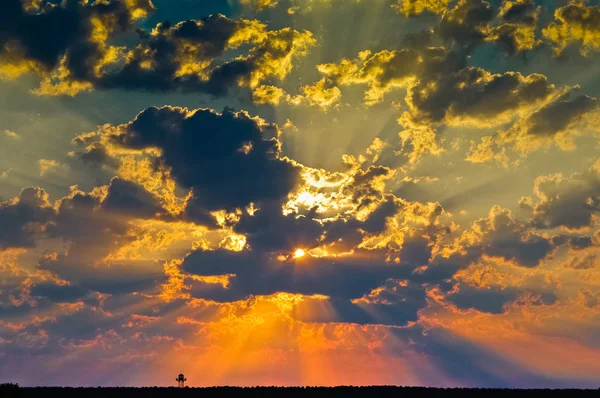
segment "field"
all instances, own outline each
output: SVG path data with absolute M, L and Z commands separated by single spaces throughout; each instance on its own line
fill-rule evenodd
M 213 388 L 133 388 L 60 388 L 56 387 L 20 388 L 13 386 L 0 386 L 0 398 L 35 398 L 39 397 L 76 398 L 117 398 L 192 397 L 258 397 L 262 398 L 273 397 L 305 397 L 324 396 L 333 398 L 364 397 L 475 397 L 496 397 L 537 396 L 541 393 L 544 398 L 553 397 L 598 397 L 599 390 L 520 390 L 498 389 L 445 389 L 423 388 L 387 387 L 346 387 L 324 388 L 311 387 L 301 388 L 284 388 L 268 387 L 246 388 L 223 387 Z

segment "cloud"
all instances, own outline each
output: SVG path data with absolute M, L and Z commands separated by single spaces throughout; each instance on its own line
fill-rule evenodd
M 320 81 L 314 84 L 301 87 L 301 94 L 295 95 L 288 94 L 284 89 L 275 86 L 261 85 L 252 90 L 252 98 L 254 103 L 259 104 L 263 104 L 278 105 L 283 102 L 288 104 L 297 106 L 303 104 L 320 107 L 323 111 L 327 111 L 332 108 L 336 109 L 339 108 L 339 104 L 342 94 L 340 89 L 324 78 Z
M 20 136 L 16 133 L 14 131 L 8 130 L 4 130 L 4 135 L 9 138 L 13 140 L 20 140 Z
M 594 360 L 597 352 L 588 357 L 589 348 L 584 347 L 591 340 L 583 339 L 587 343 L 580 344 L 574 339 L 569 338 L 569 349 L 563 349 L 556 342 L 565 339 L 564 332 L 576 325 L 584 325 L 590 317 L 597 317 L 597 308 L 586 304 L 590 291 L 580 291 L 568 299 L 545 303 L 535 295 L 524 297 L 507 306 L 504 312 L 499 314 L 485 313 L 474 310 L 462 310 L 446 301 L 444 297 L 437 296 L 437 291 L 431 290 L 429 296 L 430 307 L 422 312 L 421 321 L 424 327 L 441 327 L 451 332 L 451 336 L 457 336 L 478 345 L 486 346 L 486 353 L 491 350 L 503 358 L 510 358 L 512 363 L 520 363 L 526 368 L 552 375 L 553 380 L 560 374 L 565 375 L 564 368 L 547 367 L 547 361 L 531 356 L 533 352 L 551 352 L 553 357 L 559 356 L 562 362 L 577 367 L 578 371 L 563 377 L 583 384 L 582 372 L 587 373 Z M 547 385 L 549 381 L 540 381 L 541 385 Z
M 423 155 L 429 153 L 437 155 L 445 151 L 435 129 L 439 126 L 462 127 L 483 129 L 515 123 L 510 133 L 500 133 L 503 137 L 516 136 L 521 125 L 532 124 L 532 130 L 542 130 L 546 119 L 554 118 L 546 123 L 549 129 L 554 129 L 558 142 L 562 129 L 566 130 L 593 115 L 595 99 L 587 97 L 568 100 L 573 88 L 557 86 L 548 81 L 546 76 L 536 73 L 525 75 L 519 72 L 493 73 L 480 67 L 467 66 L 468 52 L 429 46 L 425 48 L 406 48 L 392 51 L 386 50 L 373 54 L 369 51 L 362 52 L 355 60 L 345 59 L 338 63 L 318 65 L 318 69 L 325 77 L 317 85 L 304 87 L 311 88 L 323 85 L 330 87 L 357 85 L 366 85 L 365 104 L 371 106 L 382 101 L 387 93 L 395 89 L 406 89 L 405 103 L 408 108 L 397 121 L 404 128 L 400 135 L 404 149 L 413 164 Z M 502 160 L 501 151 L 511 139 L 486 138 L 468 158 L 474 162 L 482 162 L 496 158 Z
M 402 325 L 418 320 L 418 311 L 426 305 L 426 293 L 424 288 L 418 284 L 407 280 L 388 279 L 383 286 L 377 288 L 359 298 L 352 300 L 352 304 L 356 305 L 373 317 L 375 322 L 382 324 Z
M 535 180 L 533 196 L 522 198 L 520 202 L 521 206 L 532 211 L 531 223 L 537 228 L 544 229 L 562 227 L 575 230 L 594 226 L 595 215 L 600 208 L 598 207 L 600 194 L 600 177 L 598 164 L 594 164 L 591 168 L 582 173 L 577 173 L 567 176 L 560 173 L 554 175 L 540 176 Z
M 95 141 L 97 138 L 96 134 L 91 135 L 87 134 L 82 134 L 71 141 L 79 147 L 79 151 L 74 151 L 69 153 L 70 156 L 81 160 L 85 164 L 97 168 L 103 168 L 107 167 L 112 168 L 116 168 L 118 164 L 111 155 L 107 147 L 103 146 L 101 142 Z
M 254 11 L 260 12 L 265 10 L 274 8 L 281 5 L 288 6 L 286 10 L 288 14 L 292 15 L 300 11 L 311 11 L 314 4 L 331 4 L 334 0 L 300 0 L 296 1 L 284 0 L 235 0 L 239 3 L 244 6 L 249 8 Z M 343 2 L 347 2 L 349 0 L 340 0 Z
M 574 250 L 581 250 L 585 249 L 589 247 L 593 244 L 592 237 L 588 236 L 583 235 L 585 236 L 575 237 L 570 239 L 569 242 L 569 247 Z
M 162 270 L 160 266 L 154 270 L 150 267 L 138 269 L 128 261 L 121 267 L 116 267 L 111 270 L 106 266 L 106 259 L 110 257 L 111 252 L 127 244 L 133 238 L 130 234 L 134 227 L 128 223 L 137 219 L 153 219 L 164 216 L 165 212 L 155 196 L 133 183 L 115 177 L 108 186 L 99 186 L 89 194 L 75 189 L 67 196 L 54 203 L 50 202 L 47 193 L 39 188 L 26 188 L 17 197 L 0 204 L 0 250 L 11 248 L 20 248 L 47 247 L 49 240 L 58 239 L 64 244 L 63 251 L 46 253 L 40 260 L 36 272 L 26 271 L 27 280 L 40 280 L 57 283 L 62 286 L 72 281 L 83 281 L 82 287 L 94 290 L 109 290 L 146 288 L 155 286 L 157 280 L 161 280 Z M 121 277 L 119 284 L 114 281 L 115 276 Z M 150 277 L 144 274 L 151 273 Z
M 561 90 L 548 82 L 545 76 L 538 74 L 533 74 L 525 76 L 517 72 L 506 72 L 502 74 L 494 74 L 481 68 L 473 67 L 468 67 L 447 75 L 442 79 L 433 82 L 421 81 L 414 86 L 410 88 L 407 98 L 408 107 L 412 110 L 407 115 L 411 120 L 420 123 L 443 123 L 453 126 L 468 126 L 489 127 L 499 125 L 511 121 L 515 113 L 522 113 L 557 96 Z
M 47 224 L 52 218 L 54 211 L 49 201 L 48 195 L 43 189 L 31 187 L 24 189 L 20 192 L 19 196 L 8 201 L 0 203 L 0 249 L 5 249 L 8 247 L 31 247 L 35 245 L 35 236 L 45 231 Z
M 84 3 L 80 2 L 68 2 L 58 5 L 45 1 L 27 4 L 19 0 L 9 0 L 3 4 L 2 20 L 0 18 L 0 41 L 2 48 L 0 55 L 0 74 L 7 78 L 12 78 L 29 71 L 34 71 L 43 75 L 50 73 L 59 66 L 65 55 L 73 61 L 63 72 L 77 79 L 82 78 L 84 72 L 89 73 L 97 72 L 114 49 L 103 42 L 107 38 L 131 29 L 135 20 L 144 17 L 154 9 L 151 0 L 121 1 Z M 91 63 L 95 63 L 96 70 L 87 68 Z M 41 32 L 53 34 L 37 34 L 33 32 Z M 83 56 L 75 58 L 75 54 Z
M 486 37 L 486 42 L 492 42 L 504 50 L 507 55 L 511 55 L 520 54 L 533 49 L 541 44 L 541 40 L 536 37 L 538 24 L 538 17 L 541 11 L 541 7 L 536 7 L 532 0 L 519 0 L 517 1 L 504 1 L 500 8 L 498 17 L 501 23 L 491 28 Z
M 310 105 L 316 106 L 320 106 L 322 109 L 327 110 L 332 107 L 340 101 L 342 95 L 340 89 L 334 86 L 328 87 L 325 78 L 311 86 L 306 86 L 302 87 L 303 97 Z M 298 101 L 295 97 L 291 99 Z
M 131 122 L 116 129 L 107 138 L 113 145 L 132 150 L 144 150 L 154 148 L 160 149 L 156 167 L 168 169 L 172 178 L 179 186 L 193 192 L 187 203 L 186 213 L 193 219 L 202 213 L 217 210 L 233 211 L 264 200 L 284 199 L 299 182 L 298 169 L 293 163 L 281 157 L 277 126 L 267 124 L 260 119 L 252 118 L 246 113 L 226 109 L 220 114 L 208 109 L 189 110 L 184 108 L 165 107 L 161 108 L 149 108 L 142 112 Z M 275 131 L 275 137 L 268 138 L 269 131 Z
M 73 95 L 98 88 L 114 88 L 153 91 L 190 91 L 218 95 L 225 95 L 232 87 L 256 87 L 269 78 L 283 79 L 290 73 L 295 59 L 304 56 L 315 41 L 310 32 L 301 32 L 286 28 L 272 32 L 260 21 L 243 19 L 233 20 L 217 13 L 200 20 L 188 20 L 172 25 L 168 22 L 159 23 L 150 33 L 138 29 L 139 38 L 132 48 L 110 45 L 109 40 L 135 29 L 135 21 L 145 17 L 154 10 L 151 0 L 83 3 L 75 2 L 56 5 L 44 2 L 37 13 L 27 13 L 19 0 L 12 0 L 5 6 L 7 22 L 4 31 L 0 31 L 0 43 L 4 43 L 4 50 L 0 55 L 0 75 L 11 78 L 32 70 L 42 77 L 40 87 L 34 91 L 40 95 Z M 53 32 L 52 42 L 45 39 L 51 35 L 30 36 L 27 26 L 35 26 L 39 32 Z M 246 55 L 224 56 L 225 51 L 235 51 L 246 45 Z
M 485 31 L 494 18 L 494 9 L 489 2 L 482 0 L 460 0 L 455 6 L 443 14 L 439 28 L 439 33 L 447 40 L 451 40 L 462 45 L 472 45 L 483 41 L 486 35 Z
M 534 267 L 539 265 L 541 261 L 551 254 L 556 246 L 553 240 L 531 231 L 527 223 L 519 222 L 514 216 L 510 210 L 495 205 L 490 211 L 487 217 L 476 220 L 470 230 L 464 232 L 457 240 L 453 249 L 454 253 L 460 253 L 466 257 L 464 261 L 470 258 L 478 258 L 482 256 L 498 257 L 522 267 Z
M 459 0 L 455 6 L 444 12 L 436 32 L 443 41 L 453 43 L 471 50 L 476 46 L 488 43 L 494 43 L 509 56 L 525 52 L 537 46 L 540 42 L 536 37 L 539 8 L 535 6 L 533 0 L 504 1 L 497 10 L 490 2 L 483 0 Z
M 388 284 L 390 291 L 387 295 L 378 287 L 389 278 L 403 279 L 410 275 L 410 268 L 399 266 L 391 266 L 374 259 L 359 260 L 350 258 L 342 259 L 315 258 L 310 256 L 288 262 L 249 252 L 233 252 L 221 251 L 197 251 L 191 254 L 184 260 L 181 269 L 184 273 L 203 277 L 218 276 L 225 274 L 235 275 L 229 282 L 227 288 L 211 289 L 192 287 L 192 297 L 204 300 L 214 300 L 218 302 L 228 302 L 284 292 L 312 296 L 327 296 L 339 316 L 328 321 L 368 323 L 374 321 L 374 315 L 364 314 L 364 310 L 370 310 L 387 312 L 387 316 L 380 316 L 378 321 L 390 324 L 401 325 L 416 318 L 416 311 L 423 305 L 424 293 L 418 284 L 410 284 L 409 288 L 398 288 L 397 292 L 393 291 L 393 283 Z M 364 292 L 378 292 L 389 300 L 389 304 L 377 303 L 376 293 L 363 297 Z M 326 316 L 318 313 L 313 316 Z M 356 308 L 357 304 L 364 309 Z M 304 321 L 311 321 L 305 317 Z
M 132 182 L 124 181 L 119 178 L 113 178 L 109 185 L 95 188 L 92 192 L 88 193 L 75 189 L 68 195 L 58 201 L 55 206 L 56 212 L 51 227 L 47 230 L 51 237 L 63 239 L 69 246 L 68 255 L 73 258 L 86 258 L 93 262 L 101 262 L 111 249 L 128 239 L 127 233 L 131 227 L 128 222 L 136 219 L 143 218 L 151 219 L 159 217 L 165 213 L 156 196 L 146 191 L 141 187 Z
M 434 14 L 440 14 L 444 12 L 448 6 L 451 0 L 397 0 L 397 4 L 392 5 L 401 13 L 408 17 L 419 15 L 423 13 L 428 12 Z
M 269 78 L 283 79 L 291 72 L 294 59 L 304 56 L 315 42 L 310 32 L 300 32 L 287 28 L 276 31 L 269 31 L 263 23 L 253 20 L 231 20 L 218 13 L 197 21 L 193 20 L 181 22 L 175 25 L 164 23 L 157 25 L 147 37 L 143 36 L 139 45 L 126 53 L 124 62 L 120 62 L 120 67 L 96 77 L 82 80 L 100 88 L 117 88 L 131 90 L 201 92 L 217 96 L 227 94 L 231 88 L 242 87 L 256 87 Z M 240 46 L 250 46 L 247 54 L 224 61 L 219 61 L 226 51 L 236 51 Z
M 370 165 L 365 155 L 374 160 L 386 145 L 377 139 L 367 152 L 357 158 L 346 156 L 347 171 L 334 173 L 298 165 L 302 181 L 287 197 L 287 203 L 280 200 L 261 201 L 224 221 L 234 232 L 246 240 L 236 249 L 202 247 L 191 253 L 180 263 L 171 263 L 168 267 L 171 282 L 163 287 L 168 297 L 191 294 L 192 297 L 222 302 L 241 299 L 253 295 L 270 295 L 279 292 L 308 295 L 322 295 L 330 297 L 342 320 L 366 322 L 374 317 L 350 302 L 379 287 L 386 279 L 406 279 L 417 267 L 427 264 L 433 256 L 434 248 L 449 230 L 443 223 L 444 212 L 440 204 L 408 202 L 386 193 L 385 182 L 395 174 L 387 167 Z M 413 320 L 417 309 L 409 310 L 419 300 L 410 303 L 398 302 L 398 314 L 391 316 L 396 309 L 386 307 L 379 321 L 389 323 Z M 410 294 L 423 295 L 423 290 L 411 285 Z M 305 256 L 295 256 L 296 249 L 303 249 Z M 345 278 L 352 278 L 353 284 L 344 283 Z M 222 283 L 225 276 L 227 283 Z
M 101 204 L 102 209 L 108 212 L 120 213 L 126 216 L 141 218 L 152 218 L 157 216 L 164 211 L 159 202 L 159 198 L 148 192 L 142 187 L 132 182 L 123 180 L 119 178 L 114 178 L 109 185 L 107 193 Z
M 503 151 L 505 147 L 510 146 L 518 153 L 525 156 L 541 148 L 555 145 L 564 150 L 571 150 L 575 148 L 574 138 L 583 133 L 596 132 L 599 105 L 597 98 L 584 95 L 573 96 L 571 89 L 564 94 L 551 100 L 516 122 L 511 127 L 492 136 L 483 137 L 479 143 L 473 145 L 467 159 L 475 163 L 487 162 L 494 159 L 506 163 L 508 158 Z
M 38 163 L 40 170 L 40 176 L 43 176 L 42 177 L 51 172 L 55 172 L 62 167 L 61 163 L 55 160 L 44 159 L 40 159 L 37 163 Z
M 578 270 L 584 270 L 588 269 L 597 268 L 600 263 L 600 255 L 596 252 L 589 252 L 587 253 L 583 253 L 579 255 L 575 255 L 566 261 L 564 263 L 564 267 L 573 269 Z
M 469 286 L 465 286 L 458 289 L 447 296 L 448 300 L 461 309 L 475 309 L 481 312 L 496 314 L 500 314 L 504 312 L 505 306 L 517 300 L 523 292 L 512 289 L 496 289 L 479 290 Z
M 361 52 L 356 60 L 345 59 L 336 64 L 322 64 L 317 67 L 320 73 L 324 75 L 329 82 L 339 86 L 361 84 L 366 84 L 369 88 L 365 93 L 365 104 L 372 105 L 382 101 L 384 94 L 395 88 L 400 88 L 409 86 L 419 79 L 437 75 L 445 71 L 454 70 L 465 62 L 464 58 L 451 53 L 443 47 L 430 47 L 423 49 L 415 49 L 409 48 L 391 51 L 385 50 L 374 54 L 370 51 Z M 320 82 L 316 85 L 324 84 Z
M 588 6 L 583 3 L 573 2 L 569 4 L 556 9 L 554 15 L 555 20 L 548 25 L 542 32 L 545 37 L 552 42 L 555 54 L 559 55 L 562 54 L 568 46 L 576 44 L 580 46 L 580 53 L 585 56 L 590 56 L 600 48 L 600 6 Z
M 282 99 L 286 97 L 285 91 L 281 88 L 274 86 L 261 85 L 255 88 L 252 93 L 253 102 L 257 104 L 265 104 L 278 105 Z
M 535 6 L 533 0 L 503 1 L 501 5 L 497 8 L 489 2 L 484 0 L 462 0 L 458 1 L 440 0 L 400 0 L 394 7 L 401 13 L 408 17 L 413 17 L 425 13 L 441 15 L 439 25 L 435 27 L 434 34 L 444 42 L 471 50 L 476 46 L 488 43 L 494 43 L 508 55 L 515 55 L 532 49 L 542 42 L 536 38 L 536 31 L 538 20 L 538 15 L 541 9 Z
M 85 297 L 89 292 L 79 286 L 71 285 L 59 285 L 52 283 L 45 282 L 34 285 L 30 292 L 30 296 L 44 298 L 56 302 L 64 303 L 71 302 L 76 302 Z

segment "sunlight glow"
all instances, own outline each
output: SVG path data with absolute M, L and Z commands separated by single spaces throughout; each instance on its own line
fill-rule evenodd
M 297 249 L 294 254 L 294 258 L 296 259 L 304 257 L 306 254 L 306 252 L 302 249 Z

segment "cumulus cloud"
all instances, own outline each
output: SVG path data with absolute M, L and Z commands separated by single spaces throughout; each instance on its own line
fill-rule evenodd
M 597 268 L 600 263 L 600 255 L 596 252 L 589 252 L 575 255 L 566 261 L 564 264 L 565 267 L 577 270 L 584 270 L 588 269 Z
M 215 95 L 227 94 L 229 88 L 239 86 L 256 87 L 269 78 L 283 79 L 290 73 L 295 58 L 303 56 L 315 42 L 310 32 L 300 32 L 287 28 L 270 32 L 264 24 L 255 20 L 232 20 L 218 14 L 197 21 L 191 20 L 172 25 L 168 23 L 159 24 L 152 31 L 137 47 L 129 52 L 123 66 L 115 72 L 104 75 L 97 82 L 98 86 L 110 88 L 138 89 L 154 91 L 182 90 L 204 92 Z M 229 61 L 217 62 L 225 51 L 238 49 L 243 45 L 251 45 L 247 55 L 236 57 Z
M 499 289 L 500 288 L 482 289 L 478 289 L 471 286 L 457 286 L 447 297 L 448 301 L 452 303 L 461 309 L 467 309 L 471 308 L 485 313 L 502 314 L 509 305 L 524 295 L 530 293 L 532 289 L 528 291 L 511 288 Z M 551 304 L 556 300 L 556 296 L 551 293 L 546 293 L 541 296 L 541 300 L 534 302 L 537 304 Z
M 255 11 L 260 12 L 268 9 L 272 9 L 279 6 L 284 7 L 288 14 L 292 15 L 299 12 L 311 11 L 313 6 L 319 4 L 329 5 L 336 1 L 348 2 L 357 0 L 298 0 L 294 1 L 288 0 L 234 0 L 243 6 Z
M 392 6 L 395 8 L 401 13 L 408 17 L 419 15 L 423 13 L 428 12 L 434 14 L 440 14 L 445 11 L 449 4 L 451 0 L 399 0 Z
M 573 96 L 571 89 L 564 94 L 540 107 L 516 122 L 511 127 L 492 136 L 483 137 L 479 143 L 473 145 L 467 159 L 472 162 L 479 163 L 495 160 L 506 163 L 507 159 L 504 150 L 509 145 L 518 153 L 524 156 L 543 147 L 548 147 L 555 145 L 564 150 L 570 150 L 575 147 L 574 138 L 584 132 L 597 132 L 596 128 L 598 116 L 598 98 L 581 95 Z
M 46 237 L 63 241 L 63 250 L 45 254 L 38 262 L 37 269 L 85 289 L 107 293 L 130 292 L 152 288 L 163 278 L 161 266 L 157 265 L 140 267 L 135 265 L 135 261 L 112 261 L 111 253 L 130 242 L 133 237 L 130 232 L 134 229 L 130 222 L 140 219 L 157 219 L 166 213 L 156 197 L 134 183 L 115 178 L 108 185 L 97 187 L 90 194 L 74 188 L 70 194 L 60 199 L 54 204 L 51 219 L 46 228 Z
M 0 204 L 0 217 L 2 224 L 0 231 L 0 248 L 33 247 L 42 240 L 49 238 L 57 238 L 62 240 L 69 246 L 73 257 L 81 256 L 95 262 L 103 260 L 113 246 L 126 239 L 129 228 L 128 221 L 136 219 L 148 219 L 159 218 L 166 213 L 158 198 L 132 182 L 114 178 L 109 185 L 97 187 L 90 193 L 81 192 L 74 187 L 69 195 L 52 203 L 47 193 L 41 188 L 26 188 L 16 197 Z
M 35 245 L 35 237 L 44 231 L 54 212 L 47 193 L 43 189 L 31 187 L 22 190 L 19 195 L 11 200 L 0 203 L 0 249 L 4 249 L 8 247 L 31 247 Z
M 191 286 L 192 297 L 203 300 L 213 300 L 219 302 L 228 302 L 284 292 L 306 296 L 320 296 L 333 307 L 337 316 L 327 321 L 366 323 L 376 320 L 383 323 L 401 325 L 416 319 L 417 310 L 424 304 L 424 289 L 416 283 L 400 282 L 410 275 L 411 267 L 391 266 L 374 258 L 362 260 L 349 257 L 342 259 L 320 258 L 309 256 L 286 262 L 256 253 L 221 251 L 197 251 L 191 254 L 184 260 L 181 269 L 184 273 L 194 276 L 211 277 L 227 274 L 236 275 L 229 280 L 227 288 L 209 289 Z M 328 315 L 316 313 L 314 317 L 323 317 Z M 369 311 L 382 313 L 369 315 Z M 312 321 L 305 317 L 304 321 Z
M 43 78 L 36 93 L 43 95 L 73 95 L 96 88 L 114 88 L 156 91 L 180 90 L 201 92 L 216 95 L 224 95 L 233 87 L 256 87 L 267 79 L 283 79 L 291 72 L 294 59 L 304 56 L 315 41 L 310 32 L 301 32 L 286 28 L 275 31 L 268 30 L 265 24 L 256 20 L 232 20 L 218 13 L 199 20 L 187 20 L 174 25 L 168 22 L 161 23 L 149 32 L 138 29 L 139 38 L 133 48 L 109 45 L 111 39 L 136 28 L 135 21 L 146 16 L 155 9 L 151 1 L 68 2 L 58 6 L 45 1 L 35 13 L 26 11 L 20 0 L 12 0 L 5 7 L 6 23 L 1 24 L 5 29 L 0 35 L 4 48 L 0 58 L 0 74 L 9 79 L 29 71 L 35 72 Z M 250 46 L 246 54 L 222 59 L 225 52 L 237 50 L 242 46 Z M 31 37 L 26 26 L 31 26 L 42 32 L 53 32 L 52 42 L 47 41 L 48 34 Z
M 372 105 L 381 101 L 386 93 L 395 88 L 407 87 L 419 79 L 437 76 L 446 71 L 452 71 L 464 65 L 465 57 L 452 53 L 443 47 L 429 47 L 424 49 L 417 49 L 409 48 L 391 51 L 385 50 L 374 54 L 370 51 L 361 52 L 357 59 L 351 60 L 345 59 L 336 64 L 321 64 L 317 68 L 331 83 L 342 86 L 347 85 L 364 84 L 369 87 L 365 94 L 365 101 L 366 105 Z M 315 85 L 323 84 L 320 82 Z
M 523 113 L 535 106 L 540 105 L 558 95 L 562 90 L 549 83 L 545 76 L 538 74 L 533 74 L 525 76 L 517 72 L 507 72 L 503 74 L 494 74 L 481 68 L 468 67 L 445 76 L 438 81 L 420 81 L 410 88 L 407 98 L 408 105 L 411 110 L 407 117 L 419 123 L 443 123 L 456 126 L 467 125 L 489 127 L 499 125 L 510 121 L 516 112 Z
M 184 108 L 165 107 L 145 109 L 131 122 L 119 127 L 108 136 L 108 141 L 114 145 L 131 150 L 160 149 L 156 167 L 169 169 L 171 177 L 182 187 L 193 192 L 187 204 L 187 212 L 193 219 L 195 212 L 221 210 L 233 211 L 264 200 L 284 198 L 299 182 L 298 170 L 294 163 L 280 156 L 280 145 L 277 126 L 269 125 L 259 119 L 252 118 L 246 113 L 226 109 L 221 113 L 206 109 L 189 110 Z M 268 138 L 269 131 L 275 131 L 275 137 Z
M 79 136 L 74 142 L 86 148 L 101 146 L 121 163 L 118 173 L 125 179 L 136 181 L 158 197 L 172 217 L 188 220 L 214 228 L 230 228 L 244 239 L 240 251 L 246 245 L 253 250 L 286 255 L 299 247 L 316 250 L 320 253 L 340 253 L 352 250 L 368 237 L 367 247 L 374 249 L 390 245 L 400 252 L 403 240 L 407 242 L 404 260 L 424 262 L 430 256 L 432 244 L 426 239 L 416 244 L 427 232 L 409 227 L 413 223 L 429 226 L 444 212 L 439 206 L 407 202 L 386 193 L 385 183 L 396 174 L 393 169 L 373 164 L 387 144 L 377 139 L 362 156 L 344 156 L 346 171 L 334 173 L 307 167 L 280 156 L 279 128 L 242 112 L 235 112 L 229 109 L 220 114 L 208 109 L 189 110 L 184 108 L 163 107 L 146 109 L 130 123 L 119 126 L 105 126 L 100 132 Z M 384 234 L 395 216 L 406 231 L 391 241 Z M 189 193 L 186 197 L 175 197 L 175 185 Z M 118 204 L 123 207 L 130 198 L 119 196 Z M 145 156 L 139 162 L 130 158 L 137 153 Z M 111 198 L 110 191 L 103 202 L 104 208 Z M 173 184 L 166 186 L 160 181 L 165 179 Z M 413 238 L 416 245 L 408 251 Z M 116 185 L 121 180 L 115 179 L 110 186 Z
M 107 38 L 128 30 L 132 28 L 135 20 L 144 17 L 154 9 L 151 0 L 98 2 L 65 2 L 59 5 L 46 1 L 27 3 L 20 0 L 9 0 L 3 4 L 2 18 L 0 22 L 0 41 L 2 48 L 0 55 L 0 75 L 11 78 L 32 70 L 42 74 L 52 73 L 70 53 L 71 65 L 61 64 L 64 68 L 58 72 L 80 78 L 79 74 L 93 64 L 93 68 L 88 73 L 98 72 L 106 61 L 111 58 L 115 48 L 103 43 Z M 53 34 L 37 34 L 33 32 L 41 32 Z
M 485 136 L 477 143 L 473 143 L 471 151 L 467 156 L 467 160 L 478 163 L 496 160 L 504 165 L 510 164 L 507 147 L 523 157 L 541 148 L 555 145 L 564 150 L 573 149 L 575 136 L 595 130 L 598 111 L 597 98 L 575 93 L 579 87 L 559 86 L 551 83 L 546 76 L 536 73 L 525 75 L 519 72 L 493 73 L 481 67 L 467 66 L 468 52 L 453 50 L 443 47 L 407 48 L 391 51 L 386 50 L 373 54 L 369 51 L 363 52 L 354 60 L 343 59 L 340 63 L 319 65 L 318 70 L 324 75 L 324 79 L 309 88 L 366 85 L 365 105 L 379 104 L 393 89 L 406 89 L 405 102 L 407 109 L 397 121 L 404 128 L 400 133 L 403 149 L 412 164 L 428 153 L 438 155 L 444 151 L 436 127 L 463 127 L 481 129 L 500 127 L 500 131 L 492 136 Z M 506 8 L 504 13 L 509 21 L 518 18 L 528 19 L 521 13 L 531 7 L 525 7 L 511 13 L 511 8 Z M 342 93 L 333 100 L 339 101 Z
M 548 25 L 543 31 L 543 35 L 553 44 L 554 50 L 557 55 L 561 55 L 567 47 L 574 44 L 579 45 L 581 55 L 588 56 L 600 48 L 600 6 L 589 6 L 582 2 L 572 2 L 572 3 L 556 9 L 554 15 L 555 20 Z
M 444 41 L 471 49 L 475 46 L 487 43 L 494 43 L 508 55 L 515 55 L 532 49 L 541 43 L 536 37 L 536 32 L 539 10 L 532 0 L 506 1 L 502 2 L 501 6 L 497 9 L 489 2 L 484 0 L 461 0 L 453 7 L 443 13 L 437 32 Z
M 479 219 L 474 222 L 470 230 L 466 231 L 458 238 L 450 252 L 451 254 L 459 253 L 467 258 L 478 258 L 482 256 L 497 257 L 521 267 L 534 267 L 553 252 L 557 244 L 555 240 L 546 237 L 531 230 L 527 223 L 518 221 L 510 210 L 495 205 L 490 211 L 487 217 Z
M 365 104 L 371 105 L 381 102 L 386 94 L 395 89 L 406 89 L 405 103 L 408 108 L 397 121 L 405 129 L 399 134 L 411 162 L 416 162 L 424 153 L 441 154 L 444 150 L 437 135 L 436 127 L 443 126 L 478 128 L 482 129 L 515 123 L 509 132 L 497 134 L 499 137 L 487 138 L 470 155 L 469 160 L 481 162 L 494 158 L 510 141 L 515 142 L 515 149 L 524 152 L 526 142 L 535 149 L 536 138 L 541 143 L 546 136 L 548 141 L 559 141 L 562 131 L 572 131 L 573 127 L 595 115 L 595 99 L 587 97 L 568 99 L 572 89 L 568 87 L 557 87 L 541 74 L 524 75 L 518 72 L 493 73 L 480 67 L 466 66 L 466 53 L 451 51 L 443 47 L 428 47 L 424 49 L 406 49 L 376 53 L 364 52 L 355 60 L 344 60 L 336 64 L 325 64 L 318 67 L 328 84 L 335 86 L 354 85 L 359 84 L 368 86 L 365 95 Z M 540 130 L 548 130 L 541 138 Z
M 250 6 L 259 11 L 263 10 L 263 9 L 275 7 L 278 3 L 280 1 L 276 0 L 238 0 L 241 4 Z
M 537 178 L 534 185 L 534 196 L 522 198 L 520 202 L 521 206 L 532 211 L 532 224 L 541 229 L 563 227 L 574 230 L 593 226 L 595 219 L 594 215 L 599 211 L 600 183 L 599 165 L 597 163 L 584 173 L 577 173 L 567 176 L 560 173 L 555 175 L 543 176 Z
M 535 6 L 533 0 L 503 1 L 498 7 L 486 0 L 462 0 L 458 1 L 440 0 L 400 0 L 394 6 L 398 11 L 408 17 L 412 17 L 425 13 L 440 15 L 439 25 L 434 28 L 434 34 L 444 42 L 471 50 L 476 46 L 491 42 L 496 45 L 508 55 L 515 55 L 532 49 L 541 43 L 536 34 L 539 13 L 541 9 Z

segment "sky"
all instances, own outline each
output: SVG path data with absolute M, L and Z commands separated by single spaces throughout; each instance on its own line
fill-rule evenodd
M 0 5 L 0 381 L 30 386 L 173 386 L 178 373 L 185 373 L 190 386 L 237 385 L 395 385 L 445 387 L 597 387 L 600 379 L 600 101 L 600 1 L 473 0 L 4 0 Z

